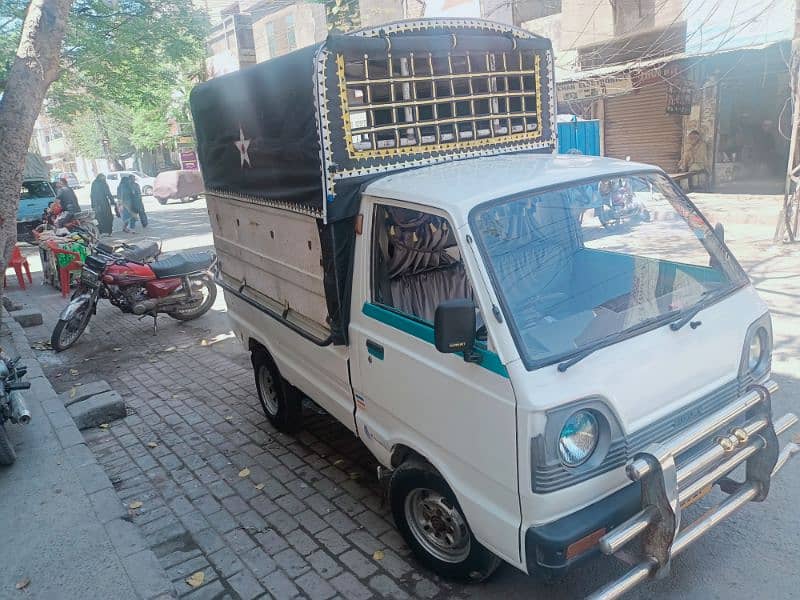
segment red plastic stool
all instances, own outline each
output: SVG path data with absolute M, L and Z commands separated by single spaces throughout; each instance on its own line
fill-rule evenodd
M 32 285 L 32 279 L 28 260 L 24 257 L 22 255 L 19 248 L 15 246 L 11 258 L 7 264 L 7 268 L 13 268 L 16 274 L 21 289 L 25 290 L 26 288 L 23 272 L 23 267 L 29 281 Z M 4 286 L 6 288 L 7 282 L 4 274 Z
M 62 297 L 66 297 L 69 293 L 71 272 L 81 270 L 83 265 L 83 261 L 80 253 L 61 248 L 56 242 L 51 240 L 46 243 L 50 250 L 56 257 L 56 261 L 58 265 L 58 270 Z M 64 265 L 58 264 L 58 255 L 70 256 L 70 260 L 68 264 Z

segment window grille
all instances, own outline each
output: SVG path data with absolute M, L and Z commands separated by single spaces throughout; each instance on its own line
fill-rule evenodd
M 513 141 L 538 139 L 541 135 L 542 106 L 540 84 L 540 56 L 536 51 L 516 49 L 508 52 L 454 51 L 443 54 L 424 53 L 390 54 L 382 58 L 369 57 L 357 58 L 337 53 L 343 119 L 350 158 L 361 158 L 403 153 L 447 150 L 465 147 L 507 143 Z

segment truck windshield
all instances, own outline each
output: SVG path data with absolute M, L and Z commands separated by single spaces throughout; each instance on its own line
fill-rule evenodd
M 563 361 L 605 341 L 614 342 L 680 318 L 701 302 L 707 303 L 747 283 L 746 275 L 697 211 L 662 173 L 648 173 L 600 178 L 541 192 L 531 192 L 483 204 L 473 210 L 469 218 L 527 369 Z
M 46 198 L 54 197 L 54 193 L 49 183 L 44 181 L 24 181 L 22 184 L 20 196 L 21 199 Z

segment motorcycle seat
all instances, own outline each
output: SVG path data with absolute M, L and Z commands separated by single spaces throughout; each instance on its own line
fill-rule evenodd
M 180 252 L 169 257 L 150 264 L 150 267 L 158 278 L 174 277 L 208 269 L 213 262 L 214 258 L 213 253 L 207 252 Z
M 149 259 L 155 258 L 159 252 L 159 246 L 157 242 L 152 242 L 139 245 L 137 244 L 120 250 L 119 254 L 129 260 L 140 262 L 145 262 Z

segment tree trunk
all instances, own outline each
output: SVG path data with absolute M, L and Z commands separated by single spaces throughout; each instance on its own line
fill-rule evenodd
M 16 56 L 7 78 L 3 96 L 0 100 L 0 193 L 0 262 L 4 271 L 16 243 L 16 217 L 25 161 L 35 122 L 40 112 L 43 100 L 49 87 L 58 77 L 60 52 L 72 0 L 32 0 L 27 11 Z

